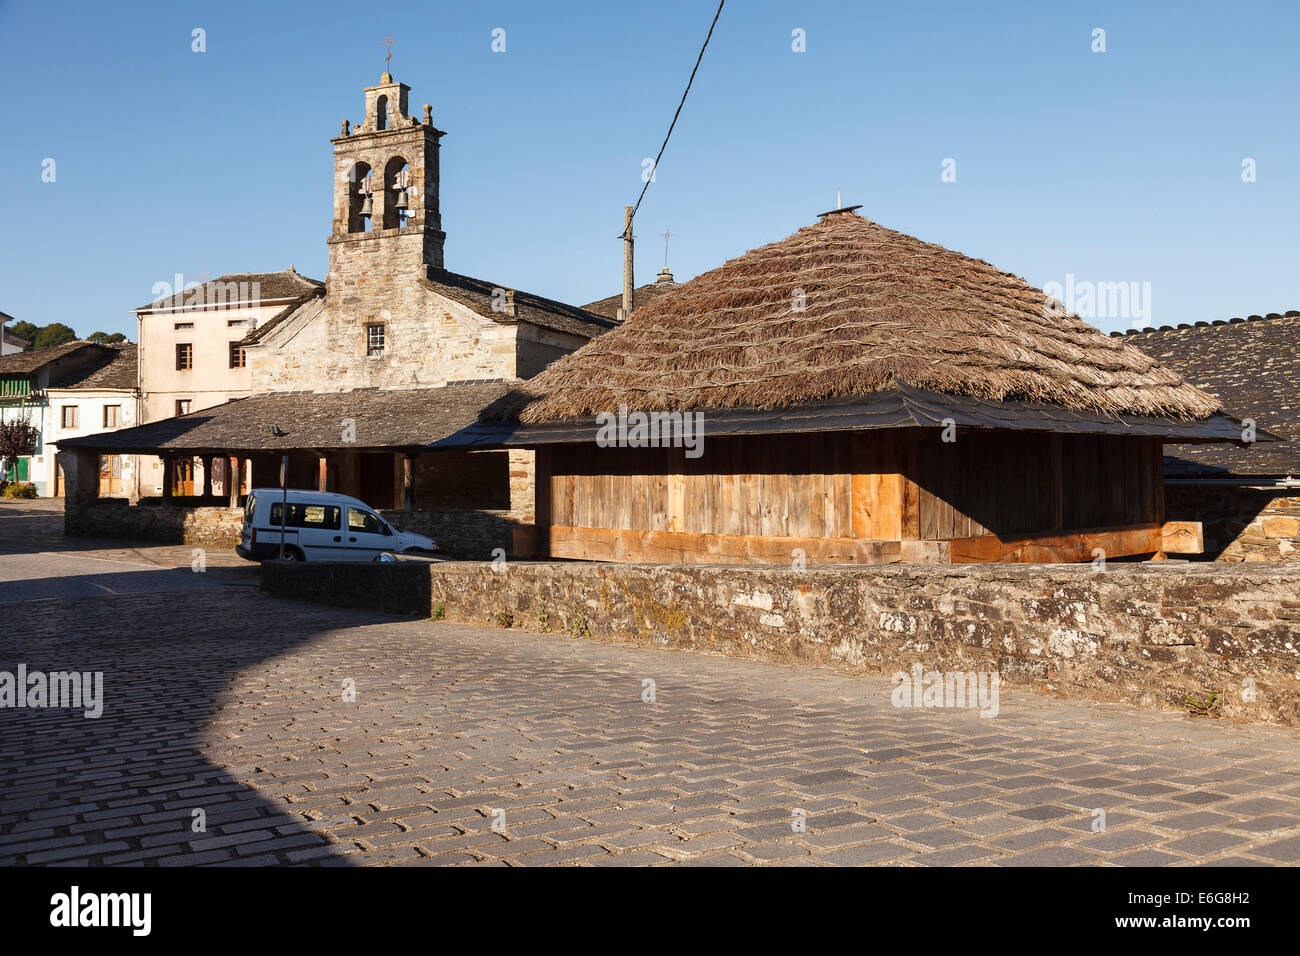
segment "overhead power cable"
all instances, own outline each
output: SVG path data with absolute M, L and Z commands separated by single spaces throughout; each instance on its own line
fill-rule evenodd
M 712 34 L 723 8 L 725 0 L 721 0 L 688 81 L 684 92 L 660 149 L 651 168 L 651 176 L 647 177 L 646 181 L 635 205 L 632 214 L 633 220 L 637 212 L 660 161 L 684 104 Z M 627 238 L 626 230 L 619 238 Z

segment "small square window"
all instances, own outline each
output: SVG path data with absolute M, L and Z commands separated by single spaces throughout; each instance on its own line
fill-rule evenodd
M 192 400 L 188 399 L 176 400 L 176 415 L 184 415 L 190 413 L 192 405 Z
M 381 324 L 366 325 L 366 337 L 367 355 L 371 357 L 378 357 L 384 354 L 386 345 L 385 336 L 385 326 Z
M 247 327 L 251 324 L 249 319 L 232 319 L 227 321 L 227 327 Z
M 174 322 L 174 330 L 179 330 L 194 329 L 194 322 Z
M 63 428 L 70 429 L 74 429 L 78 427 L 78 406 L 74 405 L 65 405 L 61 407 L 61 423 Z
M 107 405 L 103 407 L 103 427 L 106 429 L 114 429 L 119 428 L 121 407 L 120 405 Z
M 244 368 L 246 365 L 246 358 L 245 349 L 240 346 L 238 342 L 231 342 L 229 348 L 229 367 L 233 369 Z
M 193 345 L 188 343 L 178 343 L 176 346 L 176 370 L 193 370 Z

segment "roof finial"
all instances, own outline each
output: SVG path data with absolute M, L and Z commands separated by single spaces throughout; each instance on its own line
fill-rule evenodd
M 389 78 L 388 81 L 391 82 L 391 77 L 389 72 L 389 68 L 391 59 L 391 47 L 394 41 L 390 32 L 384 42 L 386 46 L 386 55 L 385 60 L 386 66 L 384 75 Z

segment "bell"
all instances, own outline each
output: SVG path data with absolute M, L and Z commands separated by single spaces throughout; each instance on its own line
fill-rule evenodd
M 371 216 L 373 212 L 373 205 L 371 196 L 367 194 L 360 209 L 360 214 L 363 216 Z
M 409 209 L 408 202 L 408 194 L 406 189 L 403 189 L 398 192 L 396 200 L 395 208 L 401 211 L 405 211 Z

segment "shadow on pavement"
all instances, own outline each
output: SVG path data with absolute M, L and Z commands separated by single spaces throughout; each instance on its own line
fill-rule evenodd
M 243 687 L 242 672 L 305 645 L 327 630 L 391 619 L 377 615 L 288 605 L 245 592 L 233 614 L 230 591 L 188 591 L 179 607 L 177 596 L 165 593 L 29 602 L 0 608 L 0 671 L 78 671 L 103 673 L 103 715 L 88 720 L 81 709 L 0 707 L 0 864 L 161 862 L 167 865 L 295 862 L 287 854 L 307 852 L 312 862 L 345 863 L 324 836 L 307 826 L 308 820 L 244 782 L 259 770 L 255 766 L 225 768 L 207 759 L 209 724 L 223 710 L 248 732 L 217 739 L 224 750 L 244 737 L 258 746 L 259 761 L 296 761 L 303 756 L 267 740 L 285 729 L 289 707 Z M 325 676 L 283 690 L 309 706 L 317 734 L 338 715 L 339 684 Z M 206 813 L 206 832 L 192 831 L 193 810 Z M 303 806 L 318 809 L 332 802 L 327 795 Z M 285 787 L 301 799 L 310 796 L 305 786 Z M 336 795 L 330 813 L 346 813 Z M 305 773 L 314 761 L 301 759 Z

